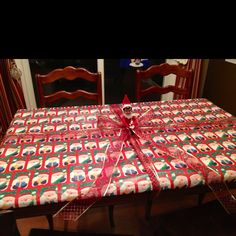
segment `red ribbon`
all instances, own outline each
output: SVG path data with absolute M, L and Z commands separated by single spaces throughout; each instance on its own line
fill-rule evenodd
M 96 179 L 91 187 L 85 195 L 73 200 L 69 202 L 55 214 L 61 217 L 65 220 L 76 220 L 95 203 L 102 197 L 106 195 L 108 189 L 111 182 L 113 172 L 119 161 L 120 155 L 123 148 L 124 142 L 129 141 L 131 144 L 147 173 L 151 181 L 153 189 L 158 193 L 160 192 L 160 184 L 158 180 L 158 175 L 151 159 L 146 156 L 142 151 L 137 142 L 138 139 L 146 140 L 150 139 L 149 132 L 157 125 L 150 121 L 156 116 L 151 109 L 139 117 L 135 118 L 127 119 L 124 115 L 119 105 L 110 105 L 116 117 L 114 120 L 106 116 L 99 116 L 97 124 L 98 129 L 120 130 L 120 134 L 118 138 L 112 141 L 106 152 L 108 158 L 104 161 L 101 176 Z M 235 199 L 225 183 L 220 183 L 220 175 L 215 171 L 206 166 L 199 160 L 195 157 L 185 152 L 178 148 L 170 147 L 163 145 L 155 144 L 156 148 L 164 152 L 173 158 L 176 158 L 185 161 L 188 166 L 203 176 L 207 184 L 214 193 L 226 210 L 230 204 L 236 206 L 232 203 Z M 205 121 L 201 122 L 189 122 L 178 125 L 169 124 L 160 125 L 159 128 L 168 129 L 176 127 L 189 127 L 201 125 L 208 125 L 213 123 L 216 124 L 216 121 Z M 222 125 L 226 123 L 235 122 L 235 119 L 228 118 L 221 121 L 217 121 L 217 125 Z M 222 197 L 222 191 L 227 191 L 227 197 Z M 228 199 L 229 204 L 223 199 Z M 230 208 L 229 210 L 226 212 L 230 212 Z
M 76 220 L 97 201 L 99 200 L 99 197 L 105 196 L 111 182 L 113 170 L 117 165 L 119 161 L 121 151 L 122 151 L 124 142 L 129 141 L 134 149 L 142 164 L 149 176 L 154 190 L 160 191 L 160 186 L 157 173 L 151 159 L 146 156 L 145 155 L 140 148 L 136 140 L 143 137 L 143 133 L 142 129 L 147 129 L 146 123 L 154 114 L 141 116 L 136 119 L 134 117 L 130 120 L 127 119 L 118 105 L 112 105 L 111 107 L 113 111 L 117 116 L 117 120 L 112 119 L 106 116 L 99 116 L 98 118 L 97 127 L 100 129 L 119 129 L 120 133 L 119 138 L 111 142 L 106 152 L 108 158 L 104 161 L 101 176 L 96 179 L 91 187 L 86 194 L 86 199 L 80 198 L 79 201 L 73 200 L 69 202 L 54 215 L 57 215 L 65 220 Z

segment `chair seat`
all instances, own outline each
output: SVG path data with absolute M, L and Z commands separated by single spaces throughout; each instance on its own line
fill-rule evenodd
M 106 233 L 96 233 L 78 232 L 72 232 L 58 231 L 54 230 L 44 229 L 32 228 L 34 229 L 31 229 L 29 236 L 77 236 L 75 235 L 82 236 L 133 236 L 131 235 L 118 234 Z

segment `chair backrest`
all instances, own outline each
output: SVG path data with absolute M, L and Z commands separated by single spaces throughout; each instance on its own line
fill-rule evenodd
M 163 63 L 159 65 L 153 65 L 148 68 L 145 70 L 137 70 L 136 73 L 136 82 L 135 86 L 136 86 L 135 90 L 136 94 L 136 100 L 139 102 L 142 96 L 143 97 L 154 93 L 161 94 L 165 94 L 171 92 L 175 93 L 174 94 L 174 99 L 185 99 L 190 98 L 192 89 L 193 79 L 193 71 L 191 70 L 187 70 L 184 66 L 180 65 L 172 65 L 165 63 Z M 155 83 L 154 85 L 153 83 L 149 86 L 144 88 L 142 85 L 142 82 L 156 75 L 166 76 L 172 74 L 176 75 L 176 78 L 175 85 L 170 85 L 163 87 Z
M 45 75 L 37 74 L 35 75 L 37 83 L 39 95 L 39 103 L 40 107 L 44 107 L 60 99 L 74 100 L 77 98 L 82 97 L 90 100 L 94 100 L 98 105 L 102 105 L 102 93 L 101 76 L 101 72 L 93 73 L 84 68 L 77 68 L 70 66 L 68 66 L 62 69 L 55 69 L 49 73 Z M 44 86 L 50 84 L 54 84 L 57 80 L 58 84 L 61 79 L 72 81 L 79 78 L 79 82 L 85 81 L 89 81 L 97 85 L 95 91 L 90 91 L 80 88 L 76 90 L 72 91 L 66 91 L 66 86 L 61 85 L 59 90 L 55 91 L 51 91 L 46 94 Z M 79 87 L 77 84 L 75 85 L 72 87 Z M 87 104 L 82 104 L 85 105 Z

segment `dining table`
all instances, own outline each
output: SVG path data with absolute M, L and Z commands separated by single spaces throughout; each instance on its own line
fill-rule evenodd
M 13 209 L 17 218 L 28 217 L 46 214 L 54 214 L 61 210 L 67 204 L 74 201 L 82 202 L 92 197 L 97 204 L 101 203 L 105 205 L 114 204 L 120 199 L 123 203 L 145 196 L 153 196 L 153 193 L 157 193 L 156 198 L 163 194 L 192 191 L 199 194 L 201 189 L 209 189 L 210 182 L 220 182 L 226 185 L 235 187 L 236 173 L 236 124 L 234 116 L 205 98 L 132 103 L 132 116 L 136 118 L 135 128 L 116 125 L 122 120 L 122 104 L 111 104 L 87 106 L 53 107 L 26 109 L 19 109 L 15 114 L 0 144 L 0 210 Z M 196 168 L 183 157 L 185 155 L 194 159 L 206 169 Z M 211 176 L 204 174 L 205 169 L 212 171 L 215 175 Z M 114 146 L 115 140 L 120 140 L 119 150 Z M 112 165 L 112 170 L 106 175 L 107 171 Z M 96 187 L 96 194 L 90 190 Z M 129 138 L 135 136 L 134 143 Z M 106 168 L 106 161 L 110 163 Z M 102 190 L 105 185 L 106 189 Z

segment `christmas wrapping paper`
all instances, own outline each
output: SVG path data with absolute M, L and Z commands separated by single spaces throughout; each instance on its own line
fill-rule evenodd
M 119 129 L 99 129 L 97 125 L 98 117 L 102 115 L 116 120 L 116 115 L 108 104 L 101 106 L 92 106 L 49 108 L 43 108 L 28 110 L 18 110 L 12 121 L 5 137 L 2 141 L 0 147 L 0 209 L 4 209 L 68 201 L 77 197 L 85 199 L 90 197 L 88 191 L 96 179 L 101 173 L 103 161 L 106 157 L 107 146 L 113 143 L 119 135 Z M 139 139 L 137 141 L 143 153 L 151 160 L 155 167 L 161 189 L 189 188 L 206 184 L 206 179 L 199 172 L 192 168 L 183 160 L 172 157 L 163 151 L 156 148 L 156 144 L 171 148 L 175 147 L 197 158 L 203 164 L 219 173 L 220 180 L 226 182 L 236 181 L 236 124 L 226 121 L 233 116 L 205 99 L 190 99 L 158 102 L 132 103 L 134 116 L 139 117 L 151 108 L 155 116 L 151 122 L 157 125 L 148 131 L 149 140 Z M 130 143 L 126 141 L 122 149 L 118 164 L 114 170 L 106 195 L 119 195 L 146 192 L 153 189 L 152 181 L 140 161 Z M 100 198 L 102 194 L 98 192 L 96 197 Z

